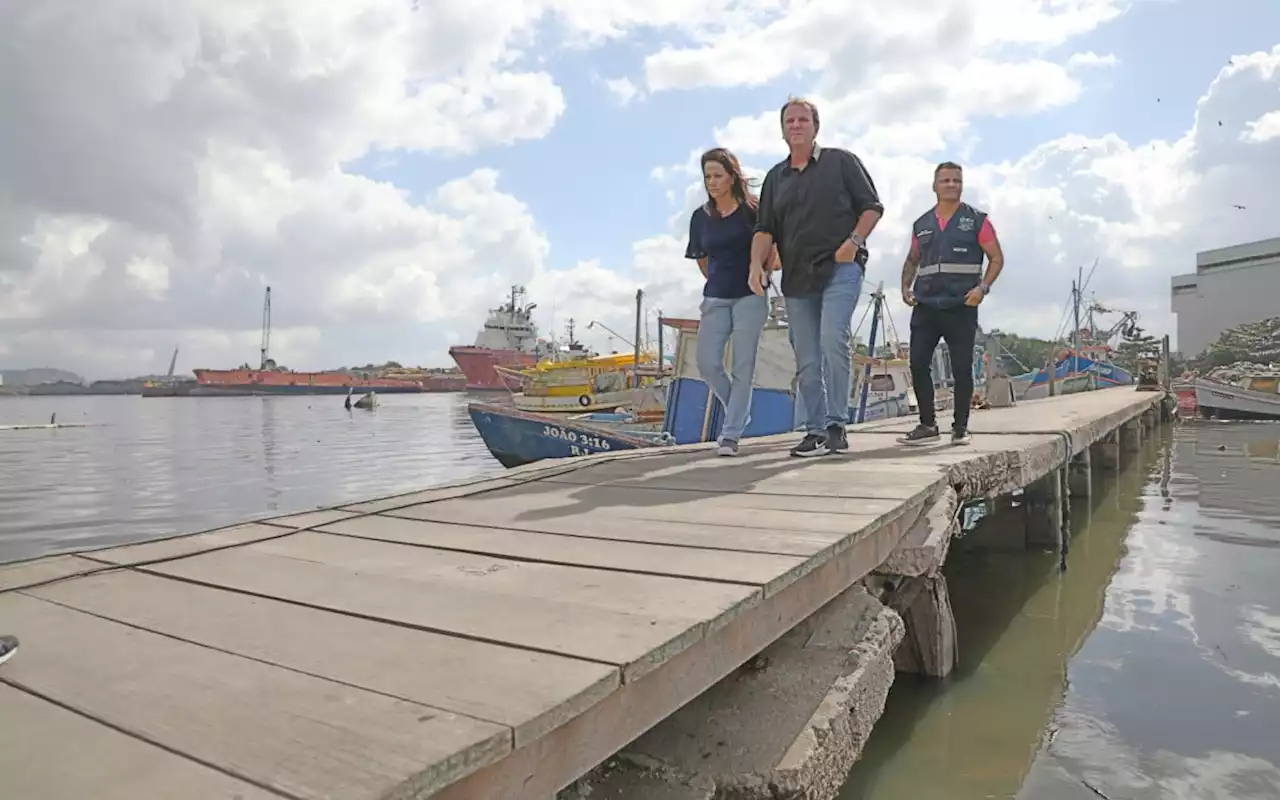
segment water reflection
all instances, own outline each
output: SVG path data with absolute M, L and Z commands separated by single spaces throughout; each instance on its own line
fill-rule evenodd
M 947 569 L 961 638 L 961 667 L 951 681 L 940 684 L 899 677 L 882 720 L 841 796 L 845 800 L 892 798 L 967 800 L 1020 797 L 1029 800 L 1204 798 L 1280 798 L 1280 596 L 1273 588 L 1280 566 L 1277 549 L 1280 473 L 1274 427 L 1184 425 L 1149 445 L 1131 468 L 1103 483 L 1091 514 L 1077 514 L 1067 573 L 1058 575 L 1053 554 L 1021 553 L 1016 514 L 991 517 L 957 545 Z
M 274 513 L 285 513 L 415 489 L 449 480 L 502 469 L 480 442 L 466 414 L 467 395 L 382 395 L 377 411 L 346 411 L 342 397 L 153 398 L 122 397 L 58 397 L 8 398 L 0 402 L 0 424 L 41 421 L 56 411 L 59 421 L 93 423 L 87 428 L 0 433 L 0 562 L 82 547 L 104 545 L 220 526 Z

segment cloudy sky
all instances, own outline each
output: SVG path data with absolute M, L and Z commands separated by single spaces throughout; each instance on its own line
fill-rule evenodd
M 1152 332 L 1170 331 L 1168 277 L 1193 268 L 1195 251 L 1280 234 L 1280 5 L 1273 0 L 1035 0 L 644 0 L 3 0 L 0 14 L 0 367 L 59 366 L 100 378 L 164 370 L 174 346 L 182 346 L 179 370 L 256 362 L 263 287 L 273 287 L 273 356 L 297 370 L 394 359 L 410 364 L 447 365 L 449 344 L 471 342 L 486 313 L 516 283 L 527 285 L 544 333 L 561 332 L 569 316 L 627 331 L 636 287 L 668 315 L 695 314 L 701 285 L 695 266 L 682 258 L 688 214 L 699 198 L 697 155 L 708 146 L 728 145 L 757 173 L 784 156 L 776 110 L 787 94 L 808 94 L 821 105 L 821 143 L 851 148 L 865 159 L 888 211 L 871 241 L 870 278 L 896 287 L 909 221 L 930 207 L 931 165 L 950 158 L 966 164 L 966 199 L 991 213 L 1007 252 L 1006 274 L 983 307 L 984 324 L 1041 336 L 1057 330 L 1076 268 L 1099 262 L 1091 288 L 1104 303 L 1137 311 Z M 890 306 L 902 334 L 907 317 L 895 299 Z

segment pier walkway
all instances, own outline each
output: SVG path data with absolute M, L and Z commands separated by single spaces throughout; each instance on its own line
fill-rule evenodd
M 162 540 L 0 566 L 0 631 L 19 635 L 23 650 L 0 671 L 0 793 L 16 800 L 213 800 L 399 800 L 405 798 L 546 800 L 755 655 L 910 543 L 902 540 L 944 492 L 968 500 L 1025 487 L 1157 406 L 1165 396 L 1125 388 L 1058 397 L 973 414 L 973 445 L 905 448 L 893 440 L 915 420 L 888 420 L 851 428 L 849 454 L 815 459 L 788 458 L 792 435 L 751 441 L 738 459 L 715 458 L 709 445 L 634 451 L 530 465 L 489 479 Z

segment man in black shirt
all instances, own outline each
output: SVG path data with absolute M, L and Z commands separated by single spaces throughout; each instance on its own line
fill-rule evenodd
M 797 364 L 797 383 L 804 414 L 805 438 L 790 451 L 793 456 L 814 456 L 846 450 L 852 375 L 851 353 L 852 319 L 860 293 L 868 253 L 865 242 L 884 212 L 874 185 L 858 157 L 840 148 L 820 148 L 815 141 L 820 124 L 817 108 L 808 100 L 792 98 L 780 109 L 781 127 L 791 155 L 768 171 L 762 189 L 751 254 L 750 286 L 758 295 L 765 292 L 767 258 L 775 244 L 782 268 L 781 292 L 785 297 L 789 333 Z

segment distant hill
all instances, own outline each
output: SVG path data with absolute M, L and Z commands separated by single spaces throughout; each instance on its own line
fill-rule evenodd
M 3 380 L 3 386 L 11 388 L 21 386 L 30 386 L 59 381 L 80 384 L 86 383 L 84 378 L 74 373 L 63 370 L 48 368 L 36 368 L 32 369 L 12 369 L 0 370 L 0 376 Z

